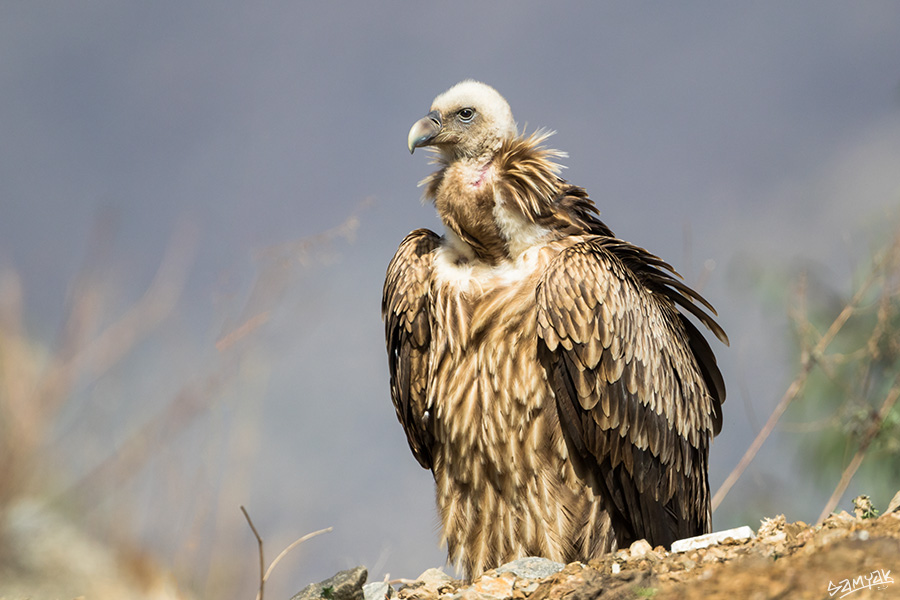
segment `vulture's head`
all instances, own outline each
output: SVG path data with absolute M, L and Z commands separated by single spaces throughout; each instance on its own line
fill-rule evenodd
M 485 84 L 471 80 L 465 80 L 436 97 L 431 106 L 431 112 L 412 126 L 408 136 L 408 147 L 411 153 L 418 147 L 431 146 L 438 150 L 446 160 L 462 158 L 474 158 L 495 153 L 503 143 L 517 135 L 517 129 L 508 103 L 495 89 Z

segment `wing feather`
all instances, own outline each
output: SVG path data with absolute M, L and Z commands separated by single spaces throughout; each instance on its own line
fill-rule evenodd
M 557 399 L 561 425 L 585 479 L 594 482 L 610 502 L 611 516 L 620 546 L 641 538 L 666 545 L 679 538 L 706 532 L 709 526 L 709 496 L 706 469 L 709 438 L 720 430 L 724 385 L 713 354 L 701 333 L 678 311 L 678 307 L 693 315 L 727 344 L 725 333 L 710 314 L 712 307 L 694 291 L 677 279 L 670 265 L 642 249 L 612 237 L 588 235 L 562 251 L 549 265 L 537 290 L 538 332 L 542 343 L 541 354 Z
M 388 267 L 383 293 L 382 308 L 389 364 L 391 395 L 398 418 L 405 431 L 410 448 L 417 461 L 425 468 L 431 468 L 433 438 L 427 405 L 427 380 L 431 331 L 431 320 L 429 312 L 429 297 L 434 251 L 440 243 L 440 237 L 426 229 L 419 229 L 409 234 L 403 241 Z

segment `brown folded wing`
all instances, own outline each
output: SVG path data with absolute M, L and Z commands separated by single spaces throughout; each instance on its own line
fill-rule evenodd
M 439 245 L 440 237 L 426 229 L 419 229 L 409 234 L 403 241 L 389 265 L 383 293 L 382 314 L 384 321 L 390 373 L 390 385 L 392 400 L 414 456 L 424 468 L 431 468 L 433 436 L 430 427 L 427 403 L 428 356 L 431 336 L 428 300 L 434 249 Z
M 679 306 L 699 319 L 727 344 L 725 334 L 705 309 L 713 310 L 701 297 L 670 274 L 670 266 L 644 250 L 612 237 L 589 236 L 557 255 L 544 274 L 537 293 L 539 345 L 543 363 L 556 396 L 561 425 L 580 475 L 606 499 L 620 547 L 643 537 L 655 545 L 668 545 L 674 540 L 708 531 L 710 521 L 707 464 L 709 439 L 720 429 L 724 385 L 713 355 L 699 331 L 677 310 Z

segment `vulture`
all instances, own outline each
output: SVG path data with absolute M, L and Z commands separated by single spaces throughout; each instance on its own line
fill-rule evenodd
M 439 169 L 420 183 L 445 227 L 443 235 L 419 228 L 404 238 L 387 269 L 382 306 L 393 404 L 415 459 L 433 474 L 442 535 L 450 560 L 470 578 L 517 557 L 539 556 L 562 562 L 585 561 L 645 538 L 654 547 L 710 531 L 711 516 L 708 470 L 709 440 L 721 430 L 725 386 L 712 350 L 690 315 L 727 345 L 727 335 L 714 319 L 714 307 L 683 282 L 671 266 L 646 250 L 614 236 L 585 190 L 560 178 L 562 153 L 544 146 L 550 132 L 519 133 L 508 102 L 491 86 L 467 79 L 436 97 L 427 115 L 413 124 L 408 136 L 408 150 L 428 146 Z

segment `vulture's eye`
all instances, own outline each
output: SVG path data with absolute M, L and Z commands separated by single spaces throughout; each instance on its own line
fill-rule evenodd
M 475 114 L 475 110 L 472 108 L 463 108 L 457 112 L 459 118 L 462 122 L 467 123 L 471 122 Z

